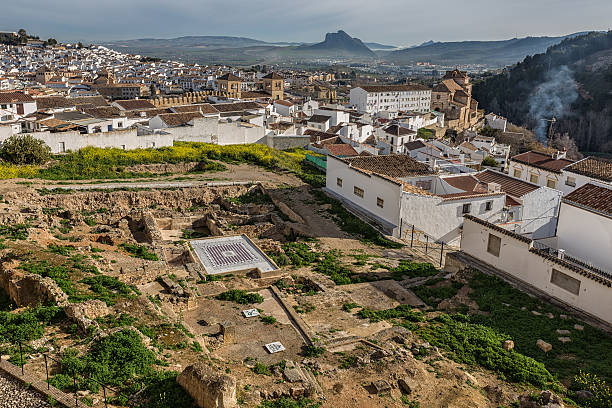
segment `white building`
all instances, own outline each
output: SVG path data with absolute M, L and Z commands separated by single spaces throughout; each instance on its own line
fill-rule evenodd
M 447 257 L 445 269 L 449 272 L 456 272 L 467 267 L 481 268 L 483 263 L 503 279 L 520 286 L 522 290 L 543 297 L 556 303 L 611 330 L 612 326 L 612 274 L 586 265 L 574 262 L 567 258 L 540 248 L 535 241 L 472 216 L 466 216 L 462 231 L 461 248 L 462 252 L 457 256 Z M 597 247 L 609 252 L 610 245 L 608 240 L 607 248 Z
M 591 184 L 586 184 L 565 196 L 562 200 L 557 231 L 558 241 L 556 247 L 566 251 L 566 255 L 580 259 L 611 273 L 612 272 L 612 189 Z
M 529 151 L 512 157 L 509 164 L 509 173 L 512 177 L 533 183 L 538 185 L 556 189 L 561 187 L 564 182 L 563 178 L 562 169 L 575 162 L 567 159 L 564 152 L 558 152 L 552 155 L 542 153 L 533 151 Z
M 486 170 L 479 173 L 465 175 L 442 177 L 443 182 L 466 192 L 472 191 L 476 192 L 499 191 L 506 193 L 506 201 L 498 225 L 510 230 L 535 239 L 547 238 L 555 236 L 561 196 L 561 192 L 547 187 L 543 187 L 520 180 L 515 179 L 505 174 L 490 170 Z
M 408 84 L 406 85 L 385 85 L 363 86 L 351 89 L 350 94 L 350 104 L 354 106 L 358 110 L 362 112 L 375 113 L 382 111 L 395 112 L 403 111 L 407 112 L 409 111 L 425 113 L 430 111 L 431 101 L 431 89 L 421 85 L 415 84 Z
M 575 162 L 566 158 L 563 152 L 551 156 L 546 154 L 532 151 L 513 156 L 510 160 L 509 174 L 514 177 L 540 185 L 549 187 L 562 191 L 564 195 L 568 194 L 586 184 L 594 184 L 612 188 L 612 162 L 608 160 L 594 157 L 589 157 Z
M 15 120 L 35 112 L 37 108 L 36 102 L 31 96 L 21 92 L 6 92 L 4 93 L 0 93 L 0 121 L 8 121 Z
M 485 119 L 486 123 L 487 126 L 493 129 L 498 129 L 504 132 L 506 131 L 507 123 L 507 119 L 503 117 L 497 115 L 493 113 L 488 113 L 490 114 L 485 115 Z
M 293 117 L 296 111 L 295 106 L 292 102 L 284 100 L 274 100 L 274 108 L 275 112 L 284 117 Z
M 471 214 L 488 220 L 499 221 L 505 202 L 505 193 L 497 191 L 469 192 L 454 188 L 442 182 L 439 176 L 432 172 L 427 165 L 418 162 L 405 155 L 362 156 L 353 158 L 340 158 L 328 155 L 327 166 L 326 191 L 366 217 L 383 231 L 393 236 L 405 238 L 410 233 L 412 225 L 430 235 L 433 239 L 449 244 L 457 244 L 464 214 Z

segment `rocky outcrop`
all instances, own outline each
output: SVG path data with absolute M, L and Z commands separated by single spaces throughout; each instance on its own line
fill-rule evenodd
M 27 273 L 14 269 L 2 266 L 0 270 L 0 286 L 8 295 L 13 303 L 20 307 L 25 306 L 30 306 L 47 303 L 55 304 L 62 306 L 68 303 L 68 297 L 60 288 L 55 281 L 48 277 L 43 277 L 39 275 Z
M 68 318 L 69 318 L 77 324 L 80 330 L 87 332 L 90 326 L 94 326 L 99 329 L 99 325 L 94 320 L 94 319 L 108 315 L 111 311 L 108 307 L 105 302 L 98 300 L 90 300 L 80 303 L 70 304 L 64 307 L 64 310 Z
M 237 406 L 236 391 L 236 380 L 232 376 L 220 373 L 204 363 L 198 363 L 189 366 L 177 377 L 177 381 L 194 400 L 199 408 L 231 408 Z

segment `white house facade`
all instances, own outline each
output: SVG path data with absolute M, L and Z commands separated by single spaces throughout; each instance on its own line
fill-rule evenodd
M 370 113 L 371 114 L 383 111 L 392 112 L 409 111 L 425 113 L 430 111 L 431 103 L 431 89 L 421 85 L 415 84 L 408 84 L 406 85 L 384 85 L 362 86 L 351 89 L 350 94 L 350 104 L 355 107 L 358 111 Z

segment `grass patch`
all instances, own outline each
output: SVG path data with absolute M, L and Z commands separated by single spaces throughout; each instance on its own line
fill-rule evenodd
M 30 225 L 21 223 L 23 224 L 7 225 L 0 225 L 0 235 L 12 241 L 21 240 L 25 240 L 28 238 Z
M 509 339 L 506 335 L 489 327 L 471 322 L 468 316 L 458 314 L 451 316 L 446 314 L 437 317 L 433 323 L 419 329 L 418 334 L 435 346 L 445 349 L 451 358 L 457 362 L 469 365 L 478 365 L 496 372 L 513 382 L 528 383 L 541 388 L 551 386 L 558 389 L 555 385 L 555 380 L 553 376 L 546 368 L 544 364 L 513 350 L 507 351 L 502 346 L 503 342 Z
M 515 342 L 515 350 L 544 363 L 548 370 L 566 382 L 570 382 L 581 370 L 596 375 L 608 384 L 612 383 L 612 354 L 608 351 L 612 350 L 612 338 L 604 332 L 569 316 L 564 320 L 558 317 L 565 312 L 553 306 L 531 297 L 505 283 L 501 279 L 475 271 L 469 283 L 473 291 L 470 296 L 487 315 L 475 315 L 470 318 L 472 322 L 486 326 L 505 334 Z M 559 343 L 557 329 L 571 330 L 571 342 L 565 344 Z M 536 345 L 538 338 L 553 344 L 553 349 L 547 353 L 542 352 Z M 582 331 L 572 329 L 576 323 L 585 327 Z M 552 320 L 545 315 L 550 312 L 556 317 Z M 533 315 L 530 311 L 538 311 L 542 316 Z

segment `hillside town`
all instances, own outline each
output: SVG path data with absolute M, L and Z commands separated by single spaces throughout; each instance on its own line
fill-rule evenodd
M 474 79 L 464 70 L 451 68 L 433 81 L 393 81 L 362 71 L 348 79 L 328 70 L 308 68 L 206 66 L 124 53 L 102 46 L 41 41 L 16 31 L 0 34 L 0 198 L 0 313 L 29 313 L 38 326 L 24 337 L 0 332 L 0 406 L 102 406 L 311 408 L 318 407 L 600 407 L 597 393 L 576 366 L 609 380 L 612 337 L 612 160 L 578 152 L 573 144 L 559 145 L 554 120 L 547 123 L 548 141 L 481 106 L 473 94 Z M 148 357 L 150 369 L 125 373 L 102 349 L 125 347 Z M 46 160 L 9 161 L 36 153 L 12 150 L 28 143 L 40 150 Z M 2 388 L 18 390 L 3 404 Z M 26 405 L 31 391 L 41 405 Z M 0 330 L 8 326 L 10 318 L 0 317 Z

